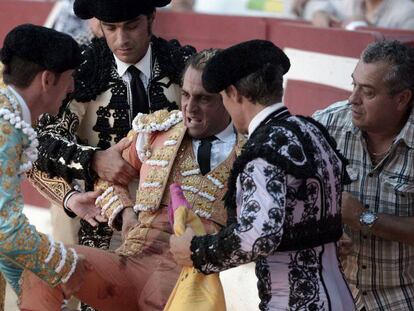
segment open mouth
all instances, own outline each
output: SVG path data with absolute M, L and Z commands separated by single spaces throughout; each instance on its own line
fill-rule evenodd
M 187 117 L 187 125 L 197 125 L 202 123 L 202 120 L 195 118 Z

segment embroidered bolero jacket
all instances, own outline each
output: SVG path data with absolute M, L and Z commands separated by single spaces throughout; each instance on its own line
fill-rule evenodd
M 30 225 L 23 212 L 24 205 L 20 183 L 23 174 L 31 165 L 30 160 L 34 151 L 30 147 L 36 149 L 36 135 L 30 125 L 23 121 L 21 110 L 16 99 L 9 89 L 1 87 L 0 92 L 0 269 L 15 291 L 19 293 L 19 280 L 23 269 L 29 269 L 52 286 L 66 281 L 75 270 L 77 257 L 76 252 L 72 249 L 67 249 L 63 244 L 55 242 L 50 238 L 36 230 L 34 226 Z
M 228 184 L 229 189 L 226 195 L 225 205 L 229 215 L 228 226 L 215 235 L 209 235 L 193 238 L 191 245 L 193 263 L 196 268 L 205 273 L 219 272 L 246 263 L 255 261 L 259 281 L 258 286 L 262 310 L 267 310 L 268 304 L 272 297 L 272 287 L 269 266 L 281 261 L 278 252 L 291 252 L 293 258 L 302 251 L 309 250 L 313 254 L 318 254 L 311 249 L 339 240 L 342 233 L 340 210 L 340 201 L 342 190 L 342 177 L 346 174 L 345 169 L 346 161 L 335 149 L 335 143 L 321 126 L 309 118 L 291 116 L 287 111 L 281 112 L 281 116 L 272 118 L 260 126 L 249 138 L 240 157 L 235 161 Z M 292 291 L 290 295 L 295 295 L 293 283 L 295 268 L 293 264 L 289 266 L 292 279 L 278 280 L 286 283 L 286 287 Z M 313 260 L 317 262 L 321 259 L 316 256 Z
M 227 217 L 223 203 L 223 198 L 226 191 L 226 183 L 232 164 L 245 140 L 239 135 L 232 152 L 227 159 L 203 177 L 197 163 L 194 159 L 192 147 L 192 139 L 187 135 L 180 111 L 176 110 L 169 112 L 164 109 L 148 115 L 138 115 L 133 122 L 134 130 L 130 132 L 130 137 L 134 142 L 124 155 L 127 161 L 134 167 L 140 170 L 140 179 L 135 201 L 129 196 L 128 189 L 102 181 L 97 182 L 96 187 L 105 191 L 98 200 L 103 212 L 109 220 L 109 224 L 115 228 L 119 228 L 120 224 L 115 223 L 117 216 L 125 207 L 134 207 L 135 212 L 155 212 L 163 206 L 168 205 L 169 199 L 168 186 L 172 183 L 180 183 L 188 200 L 196 214 L 221 226 L 225 225 Z

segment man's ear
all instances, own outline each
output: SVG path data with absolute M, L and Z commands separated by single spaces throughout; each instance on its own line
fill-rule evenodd
M 408 107 L 411 103 L 413 95 L 413 92 L 409 89 L 408 88 L 395 95 L 397 96 L 397 100 L 398 110 L 403 111 L 407 110 Z
M 148 18 L 149 22 L 153 23 L 155 19 L 156 15 L 156 10 L 154 10 L 154 12 L 149 15 Z
M 54 83 L 55 77 L 56 79 L 55 74 L 50 71 L 46 70 L 45 70 L 40 73 L 41 77 L 41 81 L 42 89 L 45 91 L 49 91 L 49 90 Z
M 152 36 L 152 30 L 154 19 L 155 19 L 156 11 L 154 10 L 151 14 L 147 16 L 148 34 L 150 36 Z
M 227 87 L 225 91 L 228 97 L 230 97 L 232 100 L 233 101 L 240 104 L 242 103 L 242 96 L 235 86 L 233 85 L 231 85 Z

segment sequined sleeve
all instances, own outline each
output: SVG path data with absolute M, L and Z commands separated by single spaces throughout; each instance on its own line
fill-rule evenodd
M 223 229 L 217 235 L 209 235 L 193 238 L 191 245 L 193 263 L 196 268 L 205 273 L 217 272 L 241 265 L 256 260 L 261 256 L 267 256 L 276 250 L 281 241 L 285 216 L 286 177 L 284 171 L 262 159 L 256 159 L 248 163 L 239 177 L 238 184 L 238 203 L 240 210 L 237 222 Z
M 22 268 L 30 270 L 48 283 L 53 286 L 66 281 L 75 270 L 77 258 L 76 252 L 72 249 L 67 249 L 63 244 L 55 242 L 43 234 L 38 232 L 34 226 L 30 225 L 27 218 L 23 213 L 23 199 L 20 186 L 20 178 L 18 171 L 21 164 L 22 148 L 23 143 L 26 138 L 22 131 L 13 127 L 8 121 L 0 117 L 0 269 L 15 290 L 19 293 L 19 284 Z
M 76 133 L 85 111 L 85 103 L 80 103 L 73 100 L 64 111 L 60 117 L 51 116 L 47 114 L 43 115 L 39 121 L 36 129 L 38 133 L 39 147 L 39 157 L 36 164 L 39 169 L 48 173 L 52 177 L 61 177 L 70 182 L 74 179 L 80 179 L 84 180 L 88 183 L 93 183 L 96 176 L 91 167 L 92 158 L 95 152 L 98 148 L 80 144 L 77 140 Z
M 132 208 L 134 204 L 129 194 L 128 188 L 123 186 L 113 184 L 103 180 L 99 179 L 95 184 L 95 190 L 99 189 L 104 192 L 98 197 L 95 204 L 101 208 L 101 214 L 105 216 L 108 220 L 108 225 L 112 228 L 117 230 L 121 230 L 122 224 L 121 219 L 118 217 L 122 211 L 126 208 Z
M 66 195 L 72 190 L 72 186 L 68 183 L 62 178 L 58 177 L 50 178 L 48 174 L 39 170 L 38 168 L 34 168 L 27 173 L 27 177 L 32 186 L 48 200 L 52 202 L 58 206 L 62 206 Z
M 96 205 L 101 208 L 101 212 L 108 220 L 108 225 L 115 230 L 121 230 L 122 225 L 122 221 L 119 215 L 126 208 L 131 208 L 135 205 L 132 199 L 131 199 L 128 187 L 116 185 L 98 178 L 94 188 L 99 189 L 103 191 L 102 195 L 97 198 Z M 142 163 L 139 160 L 136 149 L 136 142 L 137 136 L 135 132 L 131 130 L 127 137 L 133 141 L 131 145 L 123 151 L 123 158 L 133 167 L 139 172 Z

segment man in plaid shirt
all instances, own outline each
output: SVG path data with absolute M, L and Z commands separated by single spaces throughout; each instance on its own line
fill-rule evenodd
M 363 53 L 352 75 L 354 89 L 348 101 L 340 102 L 314 114 L 315 119 L 325 125 L 332 136 L 336 139 L 339 148 L 348 159 L 350 164 L 348 170 L 352 183 L 346 186 L 342 204 L 342 213 L 345 230 L 351 241 L 347 243 L 348 249 L 343 261 L 345 273 L 359 310 L 414 310 L 414 113 L 412 109 L 414 90 L 414 50 L 396 41 L 381 41 L 369 45 Z

